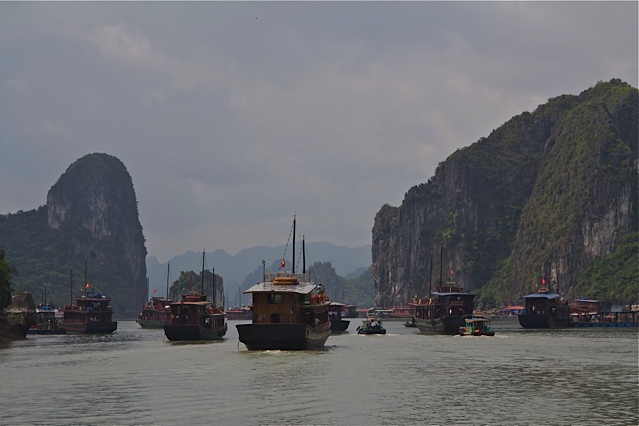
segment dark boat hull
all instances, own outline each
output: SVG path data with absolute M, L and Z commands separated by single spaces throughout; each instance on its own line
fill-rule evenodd
M 420 332 L 424 334 L 434 334 L 455 335 L 459 334 L 460 327 L 464 326 L 464 318 L 461 316 L 454 316 L 449 315 L 430 320 L 428 319 L 421 319 L 415 318 L 414 322 L 416 327 L 419 328 Z
M 199 341 L 222 340 L 227 330 L 227 327 L 225 323 L 224 327 L 211 328 L 211 329 L 198 325 L 165 325 L 164 328 L 165 334 L 168 339 L 172 341 Z
M 331 332 L 336 333 L 344 332 L 348 327 L 350 323 L 350 321 L 342 320 L 343 319 L 338 320 L 334 320 L 330 319 L 331 327 Z
M 240 342 L 244 343 L 249 350 L 297 350 L 318 349 L 323 347 L 331 332 L 330 328 L 327 323 L 326 326 L 319 329 L 314 328 L 305 324 L 279 324 L 240 324 L 236 325 L 239 335 Z
M 520 314 L 518 317 L 520 325 L 524 328 L 529 329 L 544 329 L 565 328 L 569 326 L 570 318 L 554 318 L 549 315 L 533 314 Z
M 113 322 L 99 323 L 95 322 L 81 323 L 62 323 L 60 327 L 67 334 L 104 334 L 113 333 L 117 328 L 117 322 Z

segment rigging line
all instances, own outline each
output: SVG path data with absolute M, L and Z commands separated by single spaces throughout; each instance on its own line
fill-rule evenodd
M 283 259 L 285 259 L 286 255 L 293 231 L 295 225 L 293 224 L 290 229 L 289 234 L 282 258 Z M 278 271 L 282 269 L 283 269 L 280 262 L 280 266 L 278 267 Z M 295 254 L 293 253 L 292 263 L 294 264 L 294 258 Z

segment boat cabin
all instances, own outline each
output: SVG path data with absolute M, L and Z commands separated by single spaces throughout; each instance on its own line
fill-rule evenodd
M 550 317 L 565 318 L 569 317 L 570 309 L 568 305 L 564 303 L 560 303 L 560 295 L 555 293 L 533 293 L 535 294 L 530 294 L 523 297 L 525 301 L 525 312 L 529 315 L 550 315 Z
M 175 326 L 184 325 L 201 325 L 207 328 L 224 327 L 225 315 L 211 315 L 213 314 L 222 314 L 215 309 L 207 299 L 207 296 L 202 294 L 183 294 L 181 301 L 170 304 L 171 316 L 171 325 Z
M 112 317 L 111 298 L 98 293 L 85 293 L 87 294 L 76 297 L 76 305 L 66 305 L 64 309 L 64 322 L 68 324 L 75 322 L 112 322 Z
M 256 284 L 244 293 L 252 293 L 253 301 L 253 324 L 302 323 L 314 326 L 323 323 L 329 323 L 329 308 L 317 310 L 317 306 L 326 303 L 327 299 L 319 294 L 313 294 L 316 287 L 314 283 L 298 281 L 298 277 L 289 275 L 283 276 L 279 275 L 271 278 L 272 280 Z

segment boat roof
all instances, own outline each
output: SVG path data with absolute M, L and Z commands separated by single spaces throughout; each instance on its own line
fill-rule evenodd
M 458 295 L 465 296 L 469 296 L 476 297 L 474 296 L 476 295 L 462 292 L 434 292 L 432 293 L 433 295 L 444 296 Z
M 337 302 L 330 302 L 330 305 L 333 306 L 346 306 L 346 304 Z
M 524 299 L 529 298 L 537 298 L 554 299 L 562 297 L 558 294 L 554 293 L 534 293 L 527 295 L 523 296 Z
M 310 294 L 317 287 L 314 283 L 310 282 L 299 282 L 293 285 L 281 284 L 275 284 L 271 281 L 265 282 L 258 283 L 243 292 L 245 294 L 263 292 L 284 293 Z
M 178 305 L 176 304 L 185 305 L 183 304 L 192 305 L 200 305 L 202 306 L 209 305 L 212 303 L 208 301 L 186 301 L 182 300 L 180 301 L 179 301 L 171 303 L 171 305 Z

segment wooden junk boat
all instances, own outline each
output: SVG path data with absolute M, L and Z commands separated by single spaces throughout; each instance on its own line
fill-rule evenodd
M 343 309 L 346 305 L 342 303 L 334 302 L 330 302 L 329 307 L 329 317 L 331 328 L 331 333 L 339 333 L 344 332 L 348 327 L 351 321 L 343 320 Z
M 454 335 L 459 334 L 460 327 L 465 326 L 464 317 L 473 314 L 473 303 L 475 295 L 463 292 L 462 287 L 457 287 L 452 280 L 453 273 L 451 270 L 451 275 L 449 281 L 444 285 L 436 288 L 436 291 L 432 292 L 429 297 L 422 300 L 413 300 L 409 305 L 415 308 L 414 321 L 415 326 L 424 334 L 439 334 Z
M 85 292 L 75 298 L 76 304 L 64 305 L 63 318 L 60 324 L 61 329 L 67 334 L 89 334 L 112 333 L 117 329 L 117 322 L 112 320 L 112 315 L 111 298 L 103 295 L 97 292 L 90 292 L 90 285 L 87 280 L 87 267 L 85 262 Z M 73 276 L 71 271 L 71 290 L 73 285 Z
M 305 267 L 304 246 L 302 251 L 304 260 L 302 274 L 295 274 L 294 265 L 290 274 L 284 270 L 275 274 L 263 274 L 263 282 L 258 283 L 246 290 L 244 294 L 252 294 L 252 324 L 236 324 L 240 341 L 250 350 L 301 350 L 322 348 L 331 333 L 331 326 L 329 320 L 329 302 L 321 285 L 319 287 L 311 281 Z M 295 253 L 295 218 L 293 224 L 293 253 Z M 280 265 L 281 270 L 286 266 L 284 257 Z
M 29 334 L 63 334 L 64 330 L 60 326 L 60 318 L 58 318 L 58 310 L 54 308 L 49 304 L 44 303 L 36 307 L 36 316 L 37 320 L 36 324 L 32 325 L 27 332 Z
M 550 293 L 547 284 L 546 279 L 542 277 L 538 292 L 527 295 L 523 297 L 525 304 L 525 309 L 524 313 L 518 315 L 519 322 L 522 327 L 528 329 L 565 328 L 569 326 L 570 322 L 570 306 L 565 302 L 561 301 L 561 296 L 556 293 Z
M 170 304 L 171 316 L 171 323 L 164 326 L 165 336 L 172 341 L 192 341 L 219 340 L 223 338 L 227 330 L 227 326 L 224 312 L 214 307 L 205 294 L 182 294 L 182 300 Z
M 202 288 L 201 293 L 195 293 L 183 294 L 181 300 L 170 304 L 171 320 L 170 324 L 164 326 L 164 331 L 167 338 L 172 341 L 198 341 L 221 340 L 227 332 L 227 325 L 225 319 L 225 314 L 221 308 L 217 308 L 213 302 L 207 300 L 207 296 L 204 293 L 204 252 L 203 254 L 202 277 Z M 213 291 L 215 295 L 215 283 L 213 283 Z M 215 281 L 215 274 L 213 274 L 213 281 Z
M 36 316 L 37 322 L 28 329 L 27 334 L 63 334 L 64 330 L 61 329 L 60 324 L 62 317 L 62 313 L 55 308 L 49 303 L 48 303 L 46 290 L 47 286 L 46 283 L 43 288 L 43 302 L 36 307 Z
M 167 297 L 153 297 L 143 305 L 143 309 L 136 321 L 142 328 L 147 328 L 160 329 L 171 323 L 171 317 L 170 304 L 172 300 L 168 299 L 169 289 L 170 264 L 167 264 L 167 274 L 166 293 Z
M 153 329 L 161 328 L 171 323 L 171 317 L 170 304 L 172 301 L 163 297 L 152 297 L 151 300 L 145 303 L 142 311 L 139 315 L 136 321 L 142 328 L 155 328 Z
M 249 320 L 252 318 L 252 314 L 250 308 L 242 307 L 241 308 L 237 307 L 231 307 L 225 311 L 227 320 Z
M 76 303 L 64 306 L 63 317 L 60 326 L 65 333 L 70 334 L 87 334 L 110 333 L 114 332 L 117 328 L 117 322 L 112 320 L 112 315 L 111 298 L 98 293 L 86 292 L 76 298 Z

